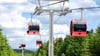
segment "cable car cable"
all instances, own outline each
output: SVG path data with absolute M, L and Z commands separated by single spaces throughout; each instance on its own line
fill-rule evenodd
M 87 7 L 85 8 L 79 8 L 69 9 L 71 10 L 75 10 L 86 9 L 91 9 L 100 8 L 100 7 Z
M 48 6 L 54 5 L 62 2 L 65 2 L 66 0 L 63 0 L 63 1 L 59 1 L 51 4 L 44 5 L 40 7 L 47 7 Z M 67 0 L 68 1 L 68 0 Z
M 33 15 L 31 12 L 30 16 L 31 14 L 31 21 L 30 21 L 32 24 L 32 19 Z
M 85 9 L 81 8 L 81 21 L 83 18 L 83 10 Z
M 38 0 L 39 7 L 41 8 L 41 4 L 40 0 Z
M 65 2 L 63 2 L 63 6 L 62 9 L 64 13 L 64 8 Z

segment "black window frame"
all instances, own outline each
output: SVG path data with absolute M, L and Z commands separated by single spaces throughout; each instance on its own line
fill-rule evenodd
M 27 45 L 23 44 L 20 46 L 24 47 Z
M 37 44 L 42 44 L 42 41 L 37 41 Z
M 39 31 L 39 25 L 30 25 L 29 28 L 30 31 Z
M 86 31 L 87 29 L 87 28 L 86 24 L 74 24 L 74 31 Z M 82 28 L 82 26 L 83 26 L 83 27 Z

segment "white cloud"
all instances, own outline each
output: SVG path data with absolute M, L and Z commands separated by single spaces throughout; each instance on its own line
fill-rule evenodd
M 96 8 L 95 10 L 94 8 L 95 11 L 92 11 L 86 10 L 83 12 L 84 14 L 88 13 L 88 14 L 84 16 L 100 16 L 100 11 L 96 11 Z
M 41 24 L 41 21 L 40 23 L 39 19 L 36 18 L 32 18 L 32 22 L 35 23 Z M 31 22 L 31 18 L 28 18 L 28 22 Z
M 69 28 L 66 24 L 60 25 L 55 24 L 54 27 L 54 34 L 59 33 L 64 33 L 68 34 L 69 32 Z
M 0 0 L 0 3 L 5 3 L 3 2 L 12 3 L 18 3 L 27 2 L 29 0 Z
M 99 6 L 93 1 L 95 0 L 78 0 L 74 1 L 70 1 L 69 6 L 71 8 L 75 8 L 86 7 L 90 7 Z
M 55 24 L 54 27 L 54 38 L 57 38 L 62 37 L 64 39 L 66 35 L 69 35 L 69 27 L 67 25 L 63 24 L 64 25 L 59 25 Z
M 22 12 L 34 12 L 36 5 L 34 4 L 28 3 L 25 5 L 16 5 L 16 7 L 14 7 L 18 9 L 17 10 L 17 11 Z M 15 10 L 16 10 L 16 9 L 15 9 Z
M 7 8 L 1 5 L 0 6 L 0 12 L 3 12 L 7 10 Z
M 8 29 L 7 27 L 5 31 L 5 29 L 3 30 L 4 34 L 7 34 L 5 35 L 9 38 L 15 37 L 14 38 L 18 38 L 28 36 L 26 34 L 26 30 L 19 29 L 13 28 L 10 29 L 10 27 L 8 31 L 7 29 Z M 18 37 L 16 37 L 16 36 L 17 36 Z
M 11 42 L 15 41 L 15 39 L 13 38 L 8 38 L 8 41 Z
M 87 3 L 91 2 L 91 0 L 82 0 Z
M 85 1 L 81 1 L 83 2 L 81 3 L 83 7 L 84 5 L 87 6 L 92 7 L 96 6 L 94 7 L 99 6 L 93 1 L 95 0 L 89 0 Z
M 25 25 L 26 21 L 26 18 L 22 17 L 20 14 L 16 13 L 8 13 L 10 14 L 6 13 L 2 13 L 4 14 L 1 14 L 0 19 L 0 23 L 3 27 L 10 28 L 21 28 L 27 26 Z
M 53 36 L 55 37 L 53 38 L 63 38 L 63 40 L 66 36 L 66 34 L 58 34 Z
M 21 14 L 24 12 L 31 12 L 29 11 L 33 12 L 35 10 L 32 10 L 36 7 L 35 6 L 29 3 L 30 4 L 25 5 L 27 6 L 17 4 L 11 5 L 8 4 L 8 6 L 0 5 L 1 7 L 0 8 L 0 12 L 4 11 L 2 12 L 4 13 L 0 13 L 0 24 L 5 27 L 12 28 L 13 27 L 17 28 L 21 28 L 27 26 L 25 24 L 27 23 L 27 19 L 22 16 Z M 13 8 L 8 8 L 11 7 Z M 27 10 L 27 8 L 28 8 L 28 9 Z
M 58 34 L 63 34 L 62 36 L 67 34 L 68 36 L 69 34 L 69 27 L 65 24 L 62 25 L 54 24 L 53 31 L 55 37 L 57 33 Z M 43 30 L 42 28 L 40 34 L 43 35 L 49 35 L 49 29 L 45 29 Z M 62 35 L 60 35 L 60 36 L 61 36 Z
M 41 30 L 40 33 L 42 35 L 48 35 L 49 33 L 49 29 L 43 29 L 45 30 Z
M 13 32 L 13 35 L 18 36 L 25 36 L 26 31 L 25 33 L 25 31 L 15 29 Z
M 36 6 L 36 4 L 32 4 L 27 2 L 28 3 L 8 3 L 2 4 L 1 2 L 0 7 L 0 12 L 5 13 L 9 13 L 14 12 L 12 13 L 18 12 L 16 13 L 29 12 L 34 12 L 34 10 Z
M 49 6 L 49 8 L 54 9 L 59 9 L 57 8 L 62 9 L 63 5 L 63 3 L 59 3 L 54 5 Z M 67 2 L 65 2 L 64 7 L 65 8 L 69 7 L 69 3 Z M 51 1 L 50 4 L 58 2 L 59 1 Z

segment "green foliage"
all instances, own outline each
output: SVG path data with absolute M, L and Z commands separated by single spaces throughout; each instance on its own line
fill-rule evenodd
M 55 40 L 54 41 L 54 56 L 100 56 L 100 25 L 97 29 L 96 33 L 94 35 L 93 30 L 93 29 L 89 31 L 87 36 L 85 37 L 79 37 L 65 36 L 67 37 L 63 40 L 62 38 L 58 38 Z M 42 55 L 43 56 L 48 56 L 48 43 L 44 43 L 43 46 L 40 47 L 36 53 L 33 54 L 38 54 L 33 56 L 40 56 Z
M 61 56 L 65 56 L 65 54 L 63 52 Z
M 90 52 L 92 53 L 92 56 L 100 56 L 100 25 L 97 29 L 95 36 L 93 38 L 92 44 L 90 48 Z
M 12 48 L 8 45 L 7 41 L 6 36 L 2 34 L 2 29 L 0 29 L 0 56 L 17 56 L 17 54 L 12 50 L 14 49 L 10 49 Z

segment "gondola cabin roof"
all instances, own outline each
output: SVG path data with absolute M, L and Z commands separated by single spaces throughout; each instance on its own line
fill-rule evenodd
M 35 25 L 40 25 L 37 23 L 31 23 L 33 22 L 27 24 L 30 26 Z
M 72 20 L 72 23 L 75 24 L 86 24 L 86 21 L 84 20 Z

